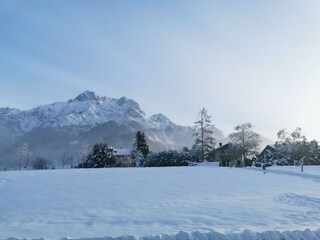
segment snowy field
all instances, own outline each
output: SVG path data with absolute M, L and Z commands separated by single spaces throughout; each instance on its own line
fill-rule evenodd
M 302 174 L 299 167 L 270 167 L 267 174 L 263 174 L 260 168 L 234 168 L 202 167 L 196 167 L 108 169 L 80 169 L 33 171 L 14 171 L 0 172 L 0 239 L 17 239 L 22 238 L 38 239 L 42 237 L 54 240 L 65 238 L 78 239 L 98 238 L 110 240 L 123 235 L 120 239 L 132 240 L 137 239 L 172 240 L 197 239 L 201 240 L 218 239 L 267 239 L 305 239 L 309 240 L 320 239 L 320 167 L 305 167 Z

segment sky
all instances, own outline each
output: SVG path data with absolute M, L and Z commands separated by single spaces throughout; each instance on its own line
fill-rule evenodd
M 308 139 L 320 139 L 320 34 L 320 0 L 275 0 L 261 1 L 247 0 L 237 1 L 193 0 L 133 1 L 129 0 L 109 1 L 87 1 L 33 0 L 27 1 L 1 0 L 0 8 L 0 107 L 11 107 L 23 110 L 58 101 L 65 101 L 74 97 L 86 90 L 90 90 L 101 96 L 117 98 L 124 96 L 134 99 L 148 116 L 157 113 L 162 113 L 178 124 L 191 126 L 197 119 L 198 113 L 204 106 L 212 117 L 212 123 L 227 135 L 231 133 L 236 125 L 248 122 L 252 123 L 256 132 L 270 139 L 276 139 L 276 132 L 285 127 L 290 133 L 299 126 Z

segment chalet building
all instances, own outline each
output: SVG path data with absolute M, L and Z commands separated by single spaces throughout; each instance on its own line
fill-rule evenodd
M 131 149 L 125 148 L 117 148 L 119 149 L 115 149 L 115 158 L 116 156 L 118 162 L 121 167 L 131 167 L 135 166 L 135 161 L 131 156 Z
M 120 157 L 130 157 L 131 155 L 131 149 L 125 148 L 117 148 L 119 149 L 115 149 L 115 156 Z
M 258 156 L 258 161 L 265 162 L 270 161 L 272 158 L 275 151 L 276 150 L 274 145 L 267 145 Z
M 231 143 L 228 143 L 224 145 L 223 146 L 221 142 L 218 147 L 215 151 L 215 160 L 220 162 L 220 166 L 225 167 L 230 167 L 234 166 L 238 167 L 243 166 L 243 162 L 241 154 L 236 153 L 234 148 Z

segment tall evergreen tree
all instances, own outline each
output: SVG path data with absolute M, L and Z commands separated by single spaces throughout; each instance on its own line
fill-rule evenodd
M 146 157 L 148 155 L 149 151 L 149 146 L 148 146 L 144 132 L 138 131 L 137 132 L 135 138 L 135 140 L 133 146 L 132 152 L 133 158 L 135 158 L 140 154 L 144 157 Z
M 93 147 L 90 154 L 88 155 L 87 160 L 83 163 L 81 163 L 77 166 L 80 168 L 95 168 L 112 167 L 116 164 L 116 160 L 114 154 L 114 149 L 109 147 L 108 147 L 106 143 L 98 143 L 93 145 Z
M 195 122 L 194 123 L 194 128 L 195 132 L 194 134 L 195 138 L 195 142 L 193 147 L 194 149 L 198 149 L 200 153 L 200 157 L 202 162 L 206 160 L 208 158 L 208 154 L 214 150 L 214 146 L 215 140 L 212 135 L 213 133 L 213 126 L 215 126 L 211 124 L 211 116 L 209 115 L 208 114 L 206 109 L 204 108 L 203 107 L 199 113 L 199 120 Z

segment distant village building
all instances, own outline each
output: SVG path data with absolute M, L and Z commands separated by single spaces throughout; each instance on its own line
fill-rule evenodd
M 135 160 L 132 159 L 131 154 L 131 149 L 127 148 L 119 148 L 114 150 L 115 156 L 119 165 L 122 167 L 131 167 L 135 166 Z
M 115 156 L 120 157 L 127 157 L 131 156 L 131 149 L 125 148 L 117 148 L 119 149 L 115 149 Z
M 276 149 L 274 145 L 267 145 L 257 157 L 259 162 L 267 163 L 271 162 L 274 154 L 276 150 Z
M 230 142 L 224 145 L 223 146 L 221 142 L 218 147 L 215 151 L 215 160 L 220 162 L 220 166 L 225 167 L 231 167 L 235 166 L 238 167 L 243 166 L 243 163 L 241 154 L 237 153 L 236 153 L 235 149 Z

